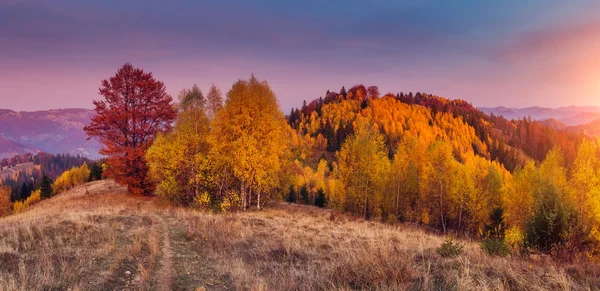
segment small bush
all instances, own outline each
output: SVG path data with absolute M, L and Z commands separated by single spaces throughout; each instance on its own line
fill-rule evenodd
M 464 248 L 464 244 L 454 241 L 454 239 L 450 237 L 448 237 L 440 247 L 436 250 L 438 254 L 444 258 L 454 258 L 460 256 L 463 252 Z
M 509 254 L 510 253 L 510 249 L 505 243 L 503 240 L 499 239 L 489 238 L 491 239 L 486 239 L 480 242 L 480 246 L 483 251 L 490 255 L 503 257 Z
M 512 227 L 506 231 L 504 240 L 506 245 L 514 251 L 519 251 L 521 248 L 523 244 L 523 240 L 524 238 L 520 228 L 516 227 Z

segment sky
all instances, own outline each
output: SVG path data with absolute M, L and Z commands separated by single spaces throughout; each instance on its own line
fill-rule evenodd
M 35 0 L 0 0 L 0 108 L 26 111 L 70 107 L 93 108 L 92 100 L 100 99 L 98 92 L 101 80 L 109 78 L 126 62 L 152 73 L 166 85 L 168 93 L 175 97 L 183 89 L 196 84 L 206 92 L 213 83 L 226 93 L 235 81 L 249 78 L 252 73 L 259 79 L 267 80 L 276 94 L 284 111 L 324 95 L 327 90 L 338 91 L 343 86 L 349 88 L 356 84 L 377 85 L 381 92 L 424 92 L 454 99 L 463 99 L 478 107 L 501 106 L 509 107 L 591 105 L 600 105 L 600 1 L 573 0 L 569 1 L 541 0 L 523 1 L 371 0 L 235 1 L 231 0 L 199 1 L 109 0 L 105 1 Z

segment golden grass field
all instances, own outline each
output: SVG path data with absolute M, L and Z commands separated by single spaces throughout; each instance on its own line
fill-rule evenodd
M 97 181 L 77 188 L 40 203 L 20 214 L 0 219 L 0 290 L 284 290 L 585 290 L 600 289 L 600 268 L 594 263 L 560 263 L 545 257 L 492 257 L 482 252 L 476 242 L 465 242 L 465 252 L 455 259 L 443 259 L 436 251 L 445 238 L 407 225 L 389 225 L 361 220 L 313 207 L 280 203 L 263 210 L 232 214 L 217 214 L 173 207 L 156 198 L 125 195 L 125 189 L 109 181 Z

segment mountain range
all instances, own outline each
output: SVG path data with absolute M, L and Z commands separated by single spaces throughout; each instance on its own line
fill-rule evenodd
M 479 107 L 478 109 L 488 114 L 501 115 L 508 119 L 519 119 L 531 117 L 531 119 L 540 121 L 548 119 L 554 119 L 568 126 L 572 126 L 586 124 L 596 120 L 600 118 L 600 107 L 592 106 L 574 106 L 554 108 L 537 107 L 517 108 L 509 108 L 499 106 L 501 107 Z
M 94 159 L 100 157 L 98 153 L 100 146 L 96 140 L 87 140 L 87 136 L 83 130 L 84 126 L 88 125 L 95 111 L 89 109 L 71 108 L 69 109 L 58 109 L 29 112 L 22 111 L 18 112 L 6 109 L 0 109 L 0 158 L 8 157 L 29 152 L 34 153 L 41 151 L 55 154 L 66 153 L 83 156 Z
M 571 106 L 567 107 L 554 108 L 536 107 L 518 108 L 496 107 L 480 107 L 478 109 L 487 114 L 501 115 L 509 119 L 517 119 L 530 118 L 538 121 L 547 126 L 560 130 L 564 130 L 574 132 L 581 132 L 590 137 L 600 137 L 600 107 L 592 106 Z

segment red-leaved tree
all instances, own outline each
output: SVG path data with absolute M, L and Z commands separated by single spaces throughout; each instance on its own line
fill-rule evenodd
M 152 144 L 158 133 L 170 130 L 172 123 L 176 116 L 176 112 L 172 97 L 167 94 L 163 83 L 153 78 L 152 74 L 136 68 L 127 63 L 118 71 L 116 75 L 107 80 L 103 80 L 98 93 L 103 96 L 104 100 L 94 101 L 96 114 L 92 119 L 90 125 L 84 128 L 89 138 L 96 137 L 103 145 L 100 151 L 101 154 L 108 156 L 108 167 L 106 175 L 127 186 L 130 193 L 148 195 L 154 190 L 154 186 L 148 176 L 148 168 L 144 156 L 145 152 Z

